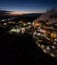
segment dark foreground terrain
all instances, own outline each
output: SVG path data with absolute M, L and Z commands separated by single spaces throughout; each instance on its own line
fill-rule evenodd
M 13 35 L 11 35 L 7 34 L 0 30 L 0 65 L 57 65 L 56 62 L 56 60 L 49 56 L 43 53 L 41 49 L 38 47 L 37 46 L 34 41 L 31 35 L 26 34 L 18 36 L 20 35 L 17 36 Z

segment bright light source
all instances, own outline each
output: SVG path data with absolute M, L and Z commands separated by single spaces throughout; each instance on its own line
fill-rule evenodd
M 48 51 L 50 49 L 48 45 L 47 48 Z
M 39 32 L 37 35 L 41 35 Z
M 45 33 L 46 33 L 46 30 L 40 29 L 40 32 Z
M 55 46 L 52 46 L 53 49 L 55 49 Z
M 38 44 L 39 47 L 42 45 Z
M 14 28 L 9 31 L 11 32 L 20 33 L 20 29 L 16 29 Z
M 57 39 L 53 40 L 56 41 L 57 41 Z
M 28 28 L 31 28 L 31 26 L 28 26 Z
M 30 22 L 26 23 L 30 25 L 32 23 Z
M 55 57 L 55 55 L 53 54 L 49 54 L 53 57 Z
M 4 23 L 4 25 L 7 25 L 7 23 Z
M 18 29 L 16 29 L 16 32 L 19 33 L 21 31 Z
M 41 48 L 44 48 L 44 45 L 41 45 Z
M 42 51 L 45 53 L 47 53 L 45 49 Z
M 5 19 L 4 19 L 0 21 L 5 21 Z
M 21 32 L 24 33 L 25 32 L 25 28 L 21 28 Z
M 26 26 L 25 22 L 23 25 Z
M 55 46 L 57 43 L 55 42 L 54 42 Z
M 39 45 L 37 41 L 36 43 L 38 45 Z

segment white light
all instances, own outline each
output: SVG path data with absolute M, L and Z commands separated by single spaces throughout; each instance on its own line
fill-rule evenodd
M 39 32 L 37 35 L 41 35 Z
M 30 25 L 31 23 L 30 22 L 26 23 Z
M 12 28 L 14 29 L 9 30 L 12 32 L 16 31 L 16 29 Z
M 46 31 L 42 29 L 40 29 L 40 33 L 41 32 L 45 33 Z
M 41 48 L 44 48 L 44 45 L 41 45 Z
M 20 29 L 16 29 L 14 28 L 9 31 L 11 32 L 20 33 Z
M 9 17 L 8 20 L 10 20 Z
M 38 45 L 38 42 L 35 43 Z
M 4 25 L 7 25 L 7 23 L 4 23 Z
M 55 42 L 54 42 L 55 46 L 57 43 Z
M 21 32 L 24 33 L 25 32 L 25 28 L 21 28 Z
M 45 49 L 42 51 L 45 53 L 47 53 Z
M 16 29 L 16 32 L 19 33 L 21 31 L 18 29 Z
M 34 27 L 34 22 L 32 24 Z
M 25 22 L 23 25 L 26 26 Z
M 0 21 L 6 21 L 4 19 Z
M 50 49 L 48 45 L 47 48 L 48 51 Z
M 53 49 L 55 49 L 55 46 L 52 46 Z
M 49 54 L 53 57 L 55 57 L 55 55 L 53 54 Z
M 57 39 L 54 40 L 57 41 Z
M 28 28 L 31 28 L 31 26 L 28 26 Z
M 34 35 L 38 33 L 34 32 Z
M 38 44 L 39 47 L 42 45 Z

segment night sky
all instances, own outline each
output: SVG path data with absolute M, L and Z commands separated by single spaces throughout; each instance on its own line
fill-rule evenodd
M 57 6 L 57 0 L 0 0 L 0 9 L 3 9 L 13 11 L 17 11 L 21 13 L 25 13 L 28 12 L 26 13 L 31 12 L 33 13 L 34 11 L 35 13 L 40 12 L 44 12 L 48 9 L 52 8 L 56 8 Z

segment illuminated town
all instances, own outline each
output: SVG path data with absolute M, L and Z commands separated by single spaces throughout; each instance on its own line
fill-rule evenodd
M 57 65 L 57 0 L 0 0 L 0 65 Z
M 0 0 L 0 65 L 57 65 L 57 0 Z
M 8 28 L 7 32 L 8 34 L 17 35 L 21 35 L 25 33 L 30 34 L 32 35 L 35 40 L 35 41 L 37 45 L 38 46 L 42 49 L 44 53 L 48 54 L 53 57 L 57 58 L 57 27 L 56 29 L 57 25 L 57 12 L 54 8 L 53 10 L 47 12 L 43 14 L 39 17 L 31 22 L 29 21 L 25 21 L 27 22 L 20 20 L 21 21 L 17 21 L 17 23 L 14 21 L 12 21 L 16 18 L 14 17 L 0 20 L 2 23 L 0 23 L 0 27 L 4 28 Z

